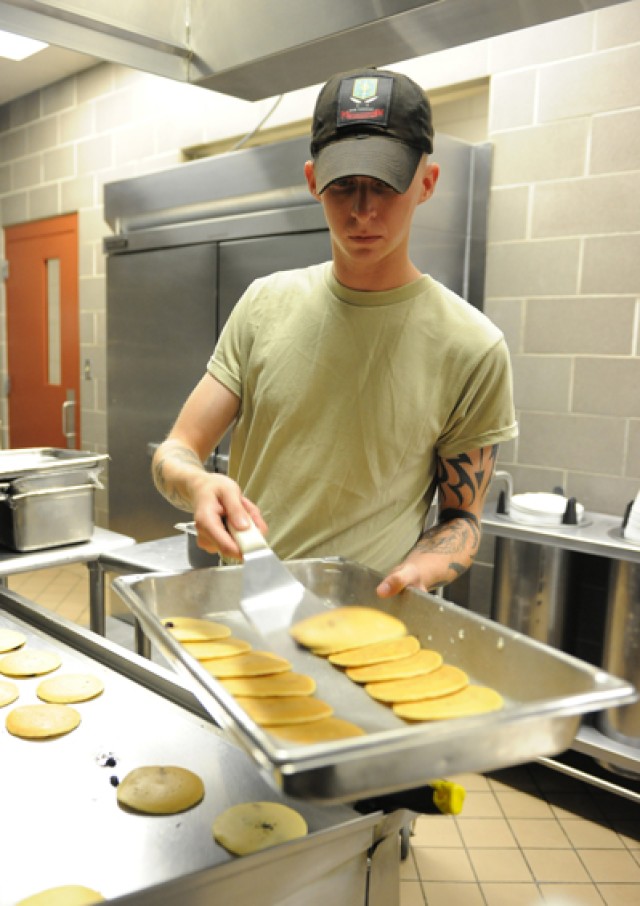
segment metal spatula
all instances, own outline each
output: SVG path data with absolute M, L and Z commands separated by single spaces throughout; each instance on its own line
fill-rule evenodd
M 253 522 L 248 529 L 240 531 L 230 529 L 240 548 L 243 555 L 242 595 L 240 604 L 242 611 L 262 636 L 272 636 L 289 628 L 294 622 L 327 609 L 328 604 L 310 591 L 293 576 L 268 545 L 263 535 Z

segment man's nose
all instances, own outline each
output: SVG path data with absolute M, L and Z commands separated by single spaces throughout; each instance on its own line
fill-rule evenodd
M 354 197 L 353 206 L 353 211 L 356 216 L 363 217 L 368 217 L 375 213 L 374 194 L 366 183 L 360 183 L 357 187 Z

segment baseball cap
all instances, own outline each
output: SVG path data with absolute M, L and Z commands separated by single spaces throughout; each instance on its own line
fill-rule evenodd
M 433 151 L 433 125 L 430 105 L 420 86 L 407 76 L 388 70 L 368 68 L 336 74 L 326 82 L 319 94 L 313 114 L 311 152 L 313 157 L 317 188 L 319 194 L 334 180 L 353 175 L 369 176 L 387 183 L 397 192 L 404 193 L 410 185 L 422 154 Z

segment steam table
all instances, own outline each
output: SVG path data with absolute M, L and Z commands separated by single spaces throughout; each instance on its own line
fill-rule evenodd
M 135 545 L 135 538 L 113 532 L 96 526 L 91 539 L 86 542 L 30 552 L 16 552 L 0 548 L 0 587 L 7 586 L 9 576 L 36 570 L 62 566 L 74 563 L 86 563 L 89 573 L 90 629 L 105 635 L 105 616 L 104 575 L 98 560 L 109 553 Z

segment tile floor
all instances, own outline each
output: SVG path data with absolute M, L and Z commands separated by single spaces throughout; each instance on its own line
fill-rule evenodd
M 421 816 L 416 822 L 408 857 L 401 865 L 401 906 L 597 906 L 638 906 L 640 902 L 640 805 L 601 790 L 536 763 L 484 775 L 467 775 L 455 778 L 468 792 L 460 816 Z M 86 566 L 79 564 L 9 577 L 9 588 L 83 625 L 88 624 L 88 582 Z

